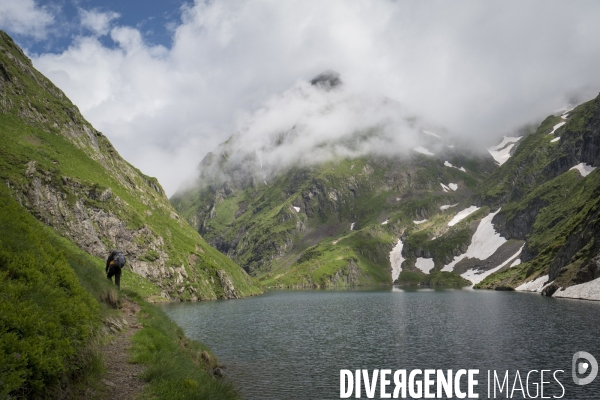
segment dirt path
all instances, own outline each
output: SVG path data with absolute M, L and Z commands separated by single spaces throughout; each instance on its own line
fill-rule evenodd
M 117 328 L 120 322 L 126 321 L 122 330 L 117 332 L 111 342 L 102 349 L 104 361 L 107 371 L 102 382 L 106 387 L 106 398 L 113 400 L 124 400 L 134 399 L 143 391 L 145 384 L 141 379 L 140 376 L 144 369 L 142 365 L 129 363 L 129 349 L 131 346 L 131 337 L 142 327 L 137 324 L 137 314 L 140 310 L 140 306 L 126 299 L 121 310 L 121 321 L 113 321 L 113 328 Z

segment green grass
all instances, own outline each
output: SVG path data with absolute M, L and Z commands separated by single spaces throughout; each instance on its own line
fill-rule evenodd
M 141 321 L 143 328 L 133 338 L 134 345 L 130 360 L 147 366 L 143 377 L 149 384 L 143 398 L 196 399 L 230 399 L 238 397 L 230 385 L 212 377 L 211 373 L 218 361 L 206 347 L 185 337 L 182 332 L 160 309 L 142 300 L 159 290 L 125 269 L 122 279 L 123 292 L 119 294 L 104 275 L 104 261 L 89 255 L 35 219 L 10 196 L 6 188 L 0 187 L 0 398 L 77 398 L 102 377 L 103 367 L 99 350 L 101 320 L 114 314 L 123 293 L 142 306 Z
M 233 262 L 210 246 L 187 224 L 178 218 L 156 179 L 145 175 L 120 157 L 106 137 L 92 127 L 79 113 L 76 107 L 49 81 L 32 67 L 22 53 L 4 33 L 0 33 L 0 44 L 4 49 L 0 54 L 0 61 L 11 80 L 0 92 L 0 180 L 12 189 L 12 196 L 19 199 L 38 219 L 53 227 L 63 236 L 72 237 L 77 241 L 81 235 L 72 228 L 78 224 L 73 211 L 77 202 L 84 205 L 88 214 L 102 212 L 115 217 L 126 227 L 128 236 L 136 237 L 135 243 L 148 250 L 139 254 L 128 255 L 130 261 L 150 262 L 149 268 L 157 270 L 164 263 L 166 267 L 185 268 L 188 278 L 183 292 L 174 274 L 154 275 L 153 279 L 125 276 L 126 283 L 138 285 L 147 296 L 155 296 L 163 290 L 173 297 L 188 301 L 194 296 L 201 299 L 214 299 L 223 295 L 223 290 L 217 278 L 217 270 L 224 270 L 232 280 L 239 296 L 247 296 L 261 293 L 261 289 Z M 115 239 L 100 229 L 96 229 L 106 250 L 116 247 Z M 42 204 L 34 203 L 33 193 L 41 193 Z M 109 189 L 112 197 L 101 199 L 100 195 Z M 52 200 L 59 204 L 50 211 Z M 159 260 L 161 253 L 167 256 Z M 13 58 L 19 59 L 21 67 Z
M 341 158 L 310 167 L 295 167 L 270 178 L 267 186 L 259 182 L 253 185 L 237 184 L 234 178 L 226 184 L 218 179 L 174 196 L 170 201 L 191 224 L 197 226 L 204 238 L 215 245 L 268 286 L 323 286 L 343 283 L 338 277 L 348 275 L 348 267 L 356 263 L 360 273 L 360 285 L 391 283 L 389 253 L 401 231 L 414 228 L 412 221 L 424 214 L 439 222 L 435 227 L 440 232 L 451 217 L 448 213 L 440 213 L 440 205 L 458 203 L 484 178 L 485 173 L 475 168 L 481 166 L 476 162 L 469 162 L 474 172 L 465 173 L 454 168 L 444 167 L 443 161 L 415 155 L 411 160 L 376 157 L 349 159 Z M 442 239 L 425 245 L 435 249 L 436 263 L 440 263 L 470 241 L 468 234 L 471 218 Z M 466 189 L 462 194 L 442 192 L 439 182 L 457 182 Z M 211 156 L 223 171 L 231 167 L 221 158 Z M 468 158 L 456 159 L 456 164 L 468 163 Z M 422 234 L 431 238 L 433 230 Z M 350 231 L 351 222 L 355 223 L 354 231 Z M 294 211 L 293 206 L 300 207 L 300 212 Z M 380 225 L 387 218 L 388 225 Z
M 148 384 L 147 388 L 140 398 L 147 399 L 172 399 L 176 400 L 195 399 L 221 399 L 225 400 L 238 398 L 236 391 L 230 384 L 213 376 L 213 371 L 218 365 L 217 359 L 207 347 L 198 342 L 190 340 L 185 336 L 181 328 L 171 321 L 162 310 L 144 301 L 142 297 L 133 292 L 125 291 L 128 297 L 141 305 L 141 311 L 138 315 L 143 328 L 132 337 L 131 362 L 143 364 L 146 368 L 142 377 Z

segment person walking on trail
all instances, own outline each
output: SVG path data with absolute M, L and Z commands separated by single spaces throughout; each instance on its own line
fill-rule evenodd
M 124 256 L 122 252 L 118 250 L 112 250 L 106 261 L 106 270 L 107 278 L 112 281 L 112 277 L 115 277 L 115 284 L 120 290 L 120 286 L 121 270 L 125 265 L 126 261 Z

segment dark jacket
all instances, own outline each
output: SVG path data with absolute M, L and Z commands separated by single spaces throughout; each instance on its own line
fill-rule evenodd
M 110 267 L 110 262 L 113 261 L 116 256 L 119 252 L 116 250 L 112 250 L 106 261 L 106 265 L 105 272 L 109 272 L 108 271 Z

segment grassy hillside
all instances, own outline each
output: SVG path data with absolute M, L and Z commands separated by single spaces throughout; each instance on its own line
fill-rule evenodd
M 105 278 L 103 260 L 91 256 L 34 218 L 12 198 L 6 187 L 0 187 L 0 398 L 82 398 L 87 388 L 94 385 L 102 375 L 104 368 L 98 348 L 105 335 L 102 322 L 115 316 L 121 300 L 113 285 Z M 149 383 L 147 398 L 195 398 L 236 398 L 230 386 L 213 378 L 210 372 L 217 360 L 204 346 L 190 340 L 157 308 L 143 301 L 141 295 L 127 290 L 125 295 L 143 305 L 146 317 L 142 322 L 144 327 L 136 334 L 133 361 L 148 366 L 145 378 Z M 125 285 L 131 285 L 134 274 L 126 270 L 123 275 Z M 169 364 L 163 360 L 168 353 Z
M 410 158 L 365 157 L 356 159 L 341 159 L 310 167 L 296 167 L 278 173 L 264 181 L 259 181 L 227 163 L 227 157 L 210 154 L 203 162 L 205 171 L 220 170 L 220 174 L 202 177 L 199 188 L 178 193 L 171 200 L 173 205 L 209 242 L 238 263 L 268 286 L 291 287 L 323 287 L 391 283 L 390 251 L 400 236 L 417 238 L 417 231 L 421 231 L 421 237 L 446 234 L 448 229 L 443 227 L 451 217 L 452 210 L 442 213 L 439 206 L 464 203 L 478 185 L 495 167 L 491 158 L 463 155 L 449 149 L 445 154 L 432 157 L 416 153 Z M 448 233 L 449 241 L 440 240 L 430 245 L 441 268 L 442 260 L 452 257 L 457 247 L 468 245 L 470 240 L 463 225 Z M 414 260 L 426 250 L 413 245 L 414 239 L 405 252 L 413 256 L 402 267 L 414 271 Z M 414 225 L 413 220 L 429 219 L 441 222 L 427 225 L 428 229 Z M 458 191 L 444 191 L 440 183 L 458 185 Z M 465 166 L 465 171 L 443 165 L 448 159 L 455 165 Z M 244 168 L 252 171 L 251 159 Z
M 245 272 L 229 259 L 208 245 L 173 209 L 156 179 L 145 175 L 121 158 L 105 136 L 93 128 L 59 89 L 33 68 L 30 61 L 5 33 L 0 33 L 0 140 L 3 144 L 0 150 L 0 177 L 9 194 L 40 220 L 93 256 L 104 258 L 113 247 L 123 250 L 136 277 L 124 285 L 137 285 L 146 296 L 156 298 L 195 300 L 241 297 L 261 293 L 260 289 Z
M 600 96 L 569 112 L 564 124 L 551 135 L 554 126 L 564 120 L 560 117 L 549 116 L 535 132 L 523 141 L 512 158 L 491 175 L 478 194 L 483 202 L 505 203 L 493 222 L 507 238 L 517 238 L 527 240 L 521 259 L 524 263 L 490 276 L 477 287 L 484 288 L 513 288 L 538 276 L 549 274 L 551 281 L 562 287 L 591 280 L 598 276 L 593 258 L 600 252 L 600 228 L 598 221 L 600 202 L 600 174 L 595 170 L 584 178 L 578 171 L 570 169 L 581 162 L 593 168 L 600 165 Z

